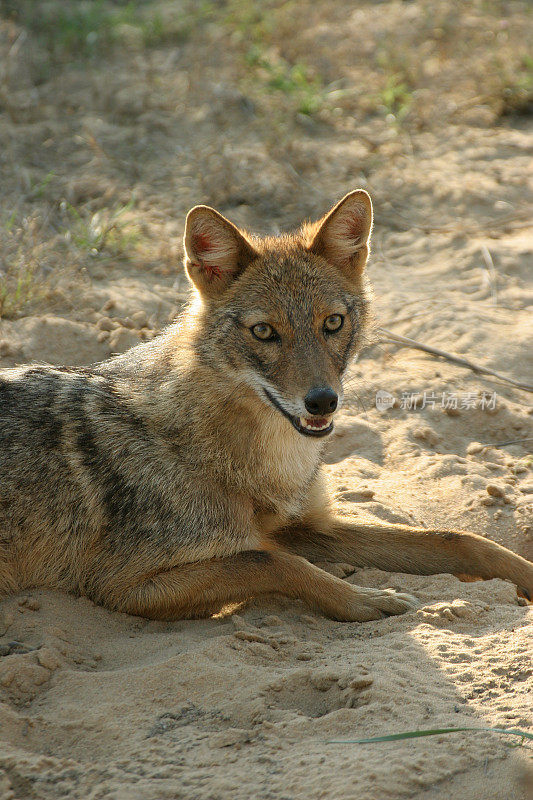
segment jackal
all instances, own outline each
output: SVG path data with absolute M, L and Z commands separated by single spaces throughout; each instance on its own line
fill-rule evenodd
M 305 225 L 295 234 L 263 239 L 241 231 L 209 206 L 195 206 L 187 217 L 184 241 L 186 269 L 195 293 L 182 317 L 155 339 L 90 368 L 28 366 L 0 372 L 0 594 L 35 587 L 49 587 L 89 597 L 108 608 L 161 620 L 206 615 L 229 603 L 272 594 L 299 598 L 334 619 L 363 621 L 406 611 L 417 602 L 407 594 L 356 587 L 323 571 L 311 562 L 331 560 L 421 574 L 445 572 L 507 578 L 533 597 L 533 564 L 506 549 L 474 534 L 390 524 L 367 524 L 334 515 L 321 470 L 323 448 L 342 400 L 342 378 L 351 359 L 365 342 L 369 322 L 369 287 L 365 274 L 373 210 L 368 193 L 358 189 L 345 196 L 321 221 Z

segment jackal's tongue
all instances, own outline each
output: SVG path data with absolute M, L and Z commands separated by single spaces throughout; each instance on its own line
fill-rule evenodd
M 303 427 L 315 430 L 319 430 L 327 428 L 330 424 L 329 419 L 324 417 L 319 417 L 305 418 L 301 417 L 300 422 Z

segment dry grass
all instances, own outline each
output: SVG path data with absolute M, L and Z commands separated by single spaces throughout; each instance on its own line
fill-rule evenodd
M 128 259 L 131 269 L 172 269 L 179 250 L 179 223 L 169 227 L 191 203 L 204 199 L 228 208 L 253 207 L 259 215 L 295 220 L 306 214 L 323 190 L 316 177 L 326 169 L 317 149 L 308 145 L 313 136 L 337 143 L 349 136 L 355 152 L 338 170 L 337 184 L 352 174 L 353 180 L 372 183 L 383 166 L 410 155 L 419 132 L 431 131 L 449 138 L 457 125 L 488 127 L 528 118 L 532 110 L 533 63 L 527 49 L 533 13 L 531 5 L 515 0 L 485 0 L 464 5 L 453 0 L 381 5 L 379 15 L 371 2 L 351 6 L 312 3 L 308 0 L 228 0 L 125 2 L 48 0 L 39 4 L 39 14 L 30 0 L 1 0 L 0 5 L 0 139 L 4 156 L 4 190 L 0 199 L 3 251 L 0 278 L 0 314 L 20 315 L 49 301 L 49 284 L 61 285 L 62 276 L 98 275 L 98 264 L 110 273 Z M 139 199 L 134 209 L 128 206 L 134 187 Z
M 49 288 L 49 273 L 46 262 L 46 245 L 44 245 L 39 216 L 32 219 L 17 220 L 14 212 L 4 222 L 0 229 L 0 318 L 12 318 L 31 310 L 38 301 L 46 299 Z

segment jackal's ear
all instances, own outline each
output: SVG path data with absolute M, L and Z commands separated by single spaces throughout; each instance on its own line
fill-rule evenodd
M 184 237 L 185 265 L 189 277 L 201 294 L 213 297 L 222 293 L 258 254 L 235 226 L 215 210 L 207 206 L 196 206 L 189 213 L 187 217 Z
M 363 272 L 369 253 L 369 241 L 372 224 L 372 205 L 370 197 L 366 191 L 360 189 L 347 194 L 324 218 L 317 223 L 313 237 L 309 247 L 310 251 L 323 257 L 340 270 L 349 278 L 356 278 Z

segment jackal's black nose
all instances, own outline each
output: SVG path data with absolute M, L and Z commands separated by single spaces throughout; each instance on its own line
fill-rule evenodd
M 305 406 L 308 412 L 314 415 L 319 415 L 323 416 L 331 414 L 336 410 L 338 402 L 338 396 L 330 387 L 318 387 L 309 391 L 304 400 Z

